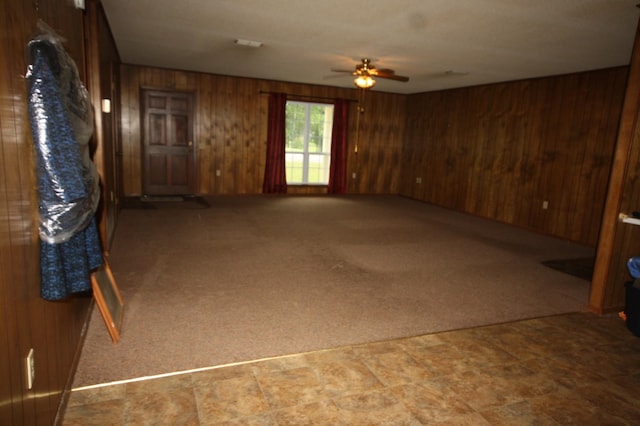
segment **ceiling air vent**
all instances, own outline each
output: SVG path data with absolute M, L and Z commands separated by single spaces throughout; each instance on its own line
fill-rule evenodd
M 235 43 L 242 46 L 257 48 L 261 47 L 264 43 L 256 41 L 241 39 L 237 39 L 236 38 Z

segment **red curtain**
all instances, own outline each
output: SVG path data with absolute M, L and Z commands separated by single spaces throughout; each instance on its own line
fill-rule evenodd
M 332 194 L 342 194 L 346 193 L 347 179 L 346 160 L 347 162 L 347 146 L 349 107 L 349 100 L 339 99 L 334 102 L 334 112 L 332 134 L 331 156 L 328 192 Z
M 269 99 L 268 125 L 267 146 L 267 154 L 263 187 L 263 193 L 287 193 L 285 161 L 285 149 L 286 141 L 285 137 L 286 119 L 286 103 L 287 97 L 285 93 L 271 93 Z

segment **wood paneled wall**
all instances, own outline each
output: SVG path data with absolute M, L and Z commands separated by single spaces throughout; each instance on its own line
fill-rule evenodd
M 184 91 L 196 93 L 195 136 L 197 171 L 197 193 L 201 195 L 228 194 L 261 194 L 265 163 L 266 149 L 268 95 L 260 92 L 285 92 L 295 99 L 308 100 L 303 97 L 342 98 L 354 100 L 350 113 L 350 127 L 348 167 L 349 173 L 348 192 L 353 193 L 398 193 L 400 181 L 400 166 L 405 99 L 403 95 L 369 92 L 361 99 L 362 94 L 358 90 L 213 75 L 209 74 L 126 65 L 121 66 L 121 121 L 123 164 L 122 180 L 125 196 L 141 195 L 142 172 L 140 91 L 147 88 Z M 297 188 L 291 187 L 289 193 L 321 193 L 323 189 Z M 359 112 L 358 105 L 364 106 L 364 112 Z M 354 152 L 358 140 L 358 153 Z M 221 176 L 215 176 L 218 169 Z
M 413 95 L 408 100 L 401 194 L 456 210 L 496 220 L 592 246 L 597 242 L 628 71 L 627 67 L 576 74 Z M 548 201 L 548 209 L 543 209 L 543 201 Z
M 267 96 L 260 91 L 277 91 L 306 96 L 349 98 L 355 100 L 350 116 L 351 128 L 348 164 L 350 193 L 398 194 L 593 246 L 597 240 L 628 69 L 624 67 L 569 75 L 420 94 L 411 96 L 269 81 L 127 65 L 121 67 L 123 176 L 124 195 L 141 195 L 141 132 L 140 89 L 147 88 L 189 91 L 197 94 L 196 130 L 198 194 L 255 194 L 261 192 L 266 144 Z M 290 189 L 290 193 L 320 193 L 324 191 L 302 187 Z
M 73 367 L 83 326 L 87 317 L 90 298 L 76 298 L 56 303 L 43 301 L 40 296 L 39 246 L 37 228 L 37 206 L 32 141 L 27 115 L 27 90 L 24 77 L 26 70 L 26 44 L 36 29 L 36 23 L 39 17 L 67 40 L 66 46 L 82 73 L 84 68 L 83 21 L 82 12 L 74 8 L 73 3 L 50 0 L 11 0 L 3 2 L 0 15 L 0 166 L 0 346 L 0 425 L 52 425 Z M 35 382 L 32 390 L 26 390 L 25 359 L 31 347 L 35 350 Z

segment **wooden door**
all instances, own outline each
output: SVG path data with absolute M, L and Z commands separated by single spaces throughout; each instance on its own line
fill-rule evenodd
M 143 142 L 143 195 L 189 195 L 194 193 L 195 183 L 195 152 L 193 144 L 193 113 L 194 99 L 192 94 L 180 92 L 144 90 L 143 95 L 144 116 Z

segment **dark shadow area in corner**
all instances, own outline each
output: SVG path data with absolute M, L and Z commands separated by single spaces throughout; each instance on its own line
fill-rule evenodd
M 543 261 L 542 264 L 548 267 L 571 275 L 580 278 L 590 281 L 592 280 L 593 271 L 595 259 L 591 256 L 586 258 L 559 259 Z

